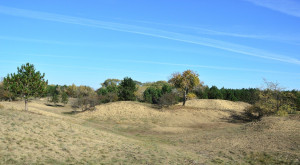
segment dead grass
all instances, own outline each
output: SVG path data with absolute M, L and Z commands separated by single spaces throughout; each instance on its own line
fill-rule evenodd
M 200 108 L 200 109 L 211 110 L 226 110 L 238 112 L 242 112 L 246 107 L 250 106 L 250 104 L 242 102 L 234 102 L 226 100 L 218 100 L 204 99 L 198 100 L 200 99 L 194 99 L 186 102 L 186 106 Z
M 299 164 L 300 150 L 300 119 L 299 115 L 284 117 L 270 117 L 264 118 L 260 121 L 251 123 L 228 123 L 231 113 L 240 113 L 249 104 L 217 100 L 192 100 L 187 102 L 186 107 L 177 105 L 167 109 L 155 109 L 151 105 L 137 102 L 118 102 L 101 105 L 94 111 L 89 111 L 73 115 L 67 112 L 73 111 L 69 105 L 65 107 L 58 107 L 46 106 L 44 100 L 37 100 L 29 103 L 29 112 L 22 111 L 24 107 L 24 102 L 1 102 L 3 108 L 0 112 L 0 164 Z
M 129 138 L 108 132 L 99 128 L 95 129 L 95 125 L 90 126 L 87 124 L 83 125 L 81 120 L 73 120 L 62 115 L 57 119 L 57 114 L 49 115 L 49 112 L 42 112 L 37 115 L 31 103 L 30 112 L 21 111 L 16 108 L 1 110 L 0 115 L 0 164 L 30 164 L 35 163 L 40 164 L 100 164 L 112 164 L 110 163 L 125 164 L 172 164 L 177 162 L 177 159 L 165 159 L 170 157 L 179 158 L 178 162 L 182 162 L 189 157 L 180 156 L 180 153 L 170 153 L 161 148 L 158 148 L 157 145 L 146 145 L 142 142 Z

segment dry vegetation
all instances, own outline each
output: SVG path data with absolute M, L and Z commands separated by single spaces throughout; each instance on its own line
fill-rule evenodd
M 284 117 L 265 117 L 260 121 L 249 123 L 232 123 L 231 114 L 240 114 L 249 104 L 238 102 L 233 102 L 221 100 L 191 100 L 186 103 L 186 108 L 179 105 L 163 109 L 158 109 L 149 104 L 134 102 L 115 102 L 97 106 L 96 110 L 79 113 L 72 113 L 73 109 L 68 105 L 64 107 L 47 106 L 43 100 L 37 100 L 29 103 L 29 112 L 22 111 L 24 102 L 0 102 L 0 164 L 204 164 L 299 164 L 300 151 L 300 119 L 299 115 Z

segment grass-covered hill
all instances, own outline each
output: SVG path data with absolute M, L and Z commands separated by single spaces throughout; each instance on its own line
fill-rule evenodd
M 300 151 L 300 115 L 290 115 L 286 117 L 264 117 L 261 121 L 246 123 L 233 121 L 232 114 L 240 114 L 249 104 L 241 102 L 235 102 L 220 100 L 189 100 L 184 107 L 177 105 L 168 108 L 158 109 L 150 104 L 125 101 L 98 105 L 94 111 L 74 112 L 70 105 L 63 106 L 51 106 L 43 100 L 32 100 L 29 104 L 29 112 L 22 111 L 25 102 L 0 102 L 0 164 L 204 164 L 299 164 Z

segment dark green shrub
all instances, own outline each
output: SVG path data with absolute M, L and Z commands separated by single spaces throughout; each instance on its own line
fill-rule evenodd
M 211 99 L 222 99 L 222 94 L 220 90 L 215 86 L 212 86 L 209 90 L 208 94 L 208 98 Z
M 169 84 L 164 84 L 162 87 L 161 91 L 162 95 L 167 93 L 171 93 L 172 89 L 172 86 Z
M 51 102 L 52 102 L 56 105 L 59 101 L 59 95 L 55 93 L 54 93 L 51 98 Z
M 99 88 L 96 92 L 99 96 L 102 95 L 106 95 L 108 92 L 109 91 L 105 88 Z
M 118 94 L 119 100 L 124 101 L 132 101 L 136 100 L 136 96 L 135 93 L 137 90 L 136 84 L 131 78 L 127 77 L 125 77 L 121 82 L 118 90 Z
M 67 104 L 69 100 L 68 97 L 67 93 L 65 92 L 64 91 L 61 95 L 61 104 L 62 102 L 65 106 Z
M 144 98 L 145 102 L 147 102 L 153 104 L 157 104 L 162 94 L 162 91 L 158 88 L 152 87 L 148 87 L 144 92 Z

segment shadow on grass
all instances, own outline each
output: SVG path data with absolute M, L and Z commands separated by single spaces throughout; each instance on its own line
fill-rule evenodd
M 248 113 L 245 112 L 240 114 L 234 113 L 232 113 L 230 117 L 224 120 L 227 120 L 227 122 L 234 123 L 246 123 L 260 120 L 260 117 L 248 114 Z
M 59 104 L 56 105 L 45 103 L 46 106 L 57 107 L 65 107 L 63 105 L 59 105 Z
M 77 113 L 82 113 L 84 111 L 71 111 L 67 112 L 63 112 L 63 114 L 72 115 L 79 114 Z

